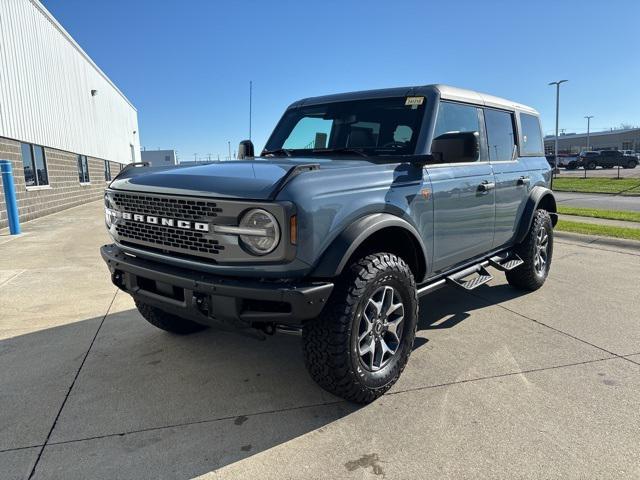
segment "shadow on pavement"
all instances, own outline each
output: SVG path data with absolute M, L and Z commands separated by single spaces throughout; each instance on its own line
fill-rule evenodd
M 151 327 L 132 309 L 109 315 L 102 327 L 68 398 L 37 468 L 35 478 L 52 478 L 63 470 L 66 478 L 117 477 L 190 478 L 222 467 L 306 434 L 321 434 L 323 427 L 356 411 L 359 407 L 342 401 L 319 388 L 309 377 L 304 367 L 299 336 L 277 335 L 263 340 L 250 336 L 211 329 L 197 334 L 183 337 L 171 335 Z M 100 320 L 91 319 L 0 341 L 0 369 L 3 388 L 0 397 L 0 444 L 4 450 L 43 444 Z M 418 330 L 450 329 L 468 318 L 470 313 L 487 305 L 487 301 L 446 287 L 422 299 Z M 499 301 L 521 294 L 507 287 L 484 287 L 483 295 Z M 428 342 L 426 338 L 417 338 L 414 350 Z

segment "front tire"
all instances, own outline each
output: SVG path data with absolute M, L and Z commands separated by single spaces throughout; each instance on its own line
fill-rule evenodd
M 151 324 L 158 328 L 174 334 L 185 335 L 197 332 L 206 329 L 207 326 L 177 316 L 166 312 L 135 299 L 136 307 L 141 315 Z
M 303 346 L 306 366 L 313 379 L 323 388 L 333 394 L 357 403 L 370 403 L 386 392 L 398 379 L 407 362 L 413 347 L 418 317 L 418 301 L 415 281 L 411 271 L 403 259 L 389 253 L 376 253 L 362 258 L 355 262 L 343 273 L 321 317 L 307 322 L 303 328 Z
M 553 225 L 549 213 L 544 210 L 536 210 L 531 227 L 524 241 L 515 247 L 515 251 L 525 263 L 516 268 L 506 272 L 507 281 L 512 286 L 519 289 L 531 291 L 539 289 L 544 283 L 548 275 L 551 264 L 553 251 Z

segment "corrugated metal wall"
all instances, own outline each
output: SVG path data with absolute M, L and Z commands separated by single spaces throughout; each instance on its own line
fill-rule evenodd
M 75 153 L 126 163 L 131 161 L 131 144 L 137 162 L 140 158 L 137 114 L 135 109 L 37 0 L 0 0 L 0 136 L 51 147 Z M 91 90 L 97 90 L 97 96 L 91 96 Z

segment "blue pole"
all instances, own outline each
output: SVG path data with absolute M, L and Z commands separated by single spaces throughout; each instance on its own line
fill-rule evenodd
M 12 171 L 12 163 L 8 160 L 0 160 L 0 171 L 2 175 L 2 180 L 7 211 L 8 221 L 10 233 L 13 235 L 17 235 L 21 233 L 18 210 Z

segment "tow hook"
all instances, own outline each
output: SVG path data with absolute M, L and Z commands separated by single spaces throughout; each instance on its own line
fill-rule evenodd
M 276 327 L 274 322 L 264 323 L 266 322 L 257 322 L 259 323 L 254 323 L 253 322 L 252 327 L 262 331 L 263 332 L 267 335 L 273 336 L 276 332 Z

